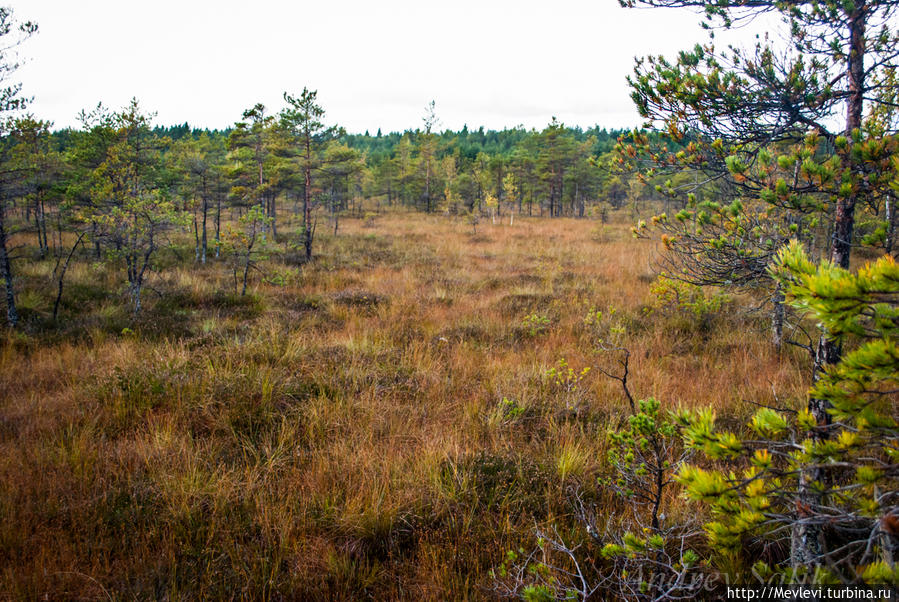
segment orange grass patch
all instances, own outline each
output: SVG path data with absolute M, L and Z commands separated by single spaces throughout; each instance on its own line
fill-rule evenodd
M 489 573 L 507 549 L 532 541 L 534 523 L 570 521 L 570 489 L 576 487 L 611 513 L 623 509 L 595 480 L 605 469 L 605 433 L 628 411 L 619 385 L 597 369 L 618 370 L 615 354 L 602 350 L 601 339 L 631 350 L 631 389 L 639 397 L 656 396 L 668 407 L 710 405 L 736 423 L 750 415 L 752 402 L 798 403 L 807 385 L 803 358 L 769 348 L 764 321 L 728 307 L 702 328 L 650 311 L 653 243 L 630 239 L 625 221 L 600 227 L 593 220 L 516 218 L 515 224 L 481 224 L 475 238 L 461 219 L 390 213 L 366 228 L 360 220 L 344 219 L 338 237 L 319 236 L 316 262 L 298 267 L 272 264 L 296 272 L 276 285 L 256 274 L 249 300 L 237 298 L 227 264 L 176 267 L 159 282 L 164 298 L 148 301 L 148 316 L 133 324 L 100 304 L 67 311 L 67 319 L 85 327 L 66 341 L 12 334 L 0 346 L 0 591 L 13 598 L 124 598 L 476 599 L 493 597 Z M 576 371 L 591 367 L 572 391 L 550 381 L 545 372 L 563 359 Z M 72 269 L 72 290 L 88 292 L 93 268 L 79 264 Z M 590 311 L 603 311 L 599 324 L 584 323 Z

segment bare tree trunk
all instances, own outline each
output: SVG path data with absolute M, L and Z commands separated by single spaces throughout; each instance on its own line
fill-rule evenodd
M 261 198 L 259 200 L 263 210 L 263 215 L 268 215 L 268 209 L 264 195 L 262 192 L 264 184 L 263 162 L 259 158 L 261 154 L 261 148 L 257 142 L 256 152 L 258 168 L 258 184 Z M 261 224 L 262 241 L 266 241 L 266 222 L 263 220 Z
M 277 238 L 277 231 L 276 220 L 277 214 L 276 203 L 276 199 L 273 194 L 269 201 L 270 207 L 271 226 L 272 236 L 273 240 Z
M 430 188 L 431 172 L 430 157 L 428 157 L 426 161 L 426 212 L 429 213 L 431 212 L 431 193 Z M 335 234 L 336 232 L 336 226 L 335 228 Z
M 892 203 L 893 197 L 892 192 L 888 192 L 885 201 L 885 218 L 887 225 L 884 243 L 886 254 L 892 254 L 894 237 L 895 233 L 895 228 Z
M 244 268 L 243 272 L 242 285 L 241 296 L 245 296 L 246 292 L 248 279 L 248 275 L 250 264 L 251 263 L 250 259 L 252 244 L 248 248 L 245 257 Z
M 75 243 L 70 250 L 63 265 L 57 281 L 58 285 L 58 289 L 56 298 L 54 302 L 53 313 L 53 321 L 57 322 L 58 312 L 63 292 L 64 278 L 68 268 L 71 259 L 78 245 L 81 244 L 85 233 L 81 231 Z
M 100 243 L 99 239 L 97 226 L 94 221 L 92 224 L 92 236 L 94 244 L 95 258 L 99 262 L 101 255 Z
M 195 236 L 195 262 L 200 262 L 200 247 L 199 226 L 196 214 L 195 212 L 193 215 L 193 224 Z
M 561 169 L 558 178 L 559 182 L 557 204 L 557 216 L 560 217 L 563 215 L 564 183 L 564 171 Z
M 46 211 L 43 200 L 42 198 L 40 203 L 41 213 L 41 227 L 43 238 L 43 244 L 45 251 L 49 251 L 48 237 L 47 232 L 47 228 Z
M 783 337 L 783 330 L 785 310 L 784 304 L 785 297 L 782 285 L 778 283 L 772 296 L 773 309 L 772 312 L 772 343 L 777 350 L 782 349 Z
M 304 179 L 303 222 L 304 228 L 303 239 L 306 262 L 311 261 L 312 255 L 312 230 L 311 207 L 310 191 L 311 185 L 311 167 L 308 162 L 311 161 L 311 151 L 309 142 L 307 139 L 306 152 L 306 164 L 304 167 Z
M 138 282 L 134 282 L 131 287 L 131 294 L 133 306 L 133 310 L 135 314 L 139 314 L 142 306 L 141 297 L 141 292 L 142 284 Z
M 0 201 L 0 277 L 2 277 L 5 283 L 5 287 L 7 307 L 7 320 L 10 326 L 16 327 L 19 319 L 15 303 L 13 277 L 10 260 L 7 247 L 7 237 L 4 220 L 5 216 L 5 209 L 2 201 Z
M 220 254 L 221 240 L 220 241 L 221 225 L 221 194 L 217 194 L 216 199 L 215 233 L 215 257 L 219 258 Z
M 35 224 L 37 231 L 37 236 L 39 244 L 40 257 L 45 259 L 48 247 L 46 239 L 46 234 L 44 214 L 44 208 L 40 193 L 35 194 L 35 205 L 34 209 L 35 217 Z
M 555 188 L 555 178 L 554 175 L 550 184 L 549 205 L 549 216 L 550 218 L 554 217 L 554 210 Z
M 209 205 L 206 176 L 204 174 L 203 179 L 203 187 L 201 203 L 202 218 L 201 247 L 201 263 L 205 265 L 207 257 L 207 221 Z
M 205 265 L 207 257 L 207 226 L 208 204 L 208 200 L 204 194 L 202 201 L 202 217 L 201 221 L 202 225 L 201 234 L 201 263 Z

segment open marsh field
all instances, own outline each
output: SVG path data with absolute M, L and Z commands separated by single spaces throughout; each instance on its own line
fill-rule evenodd
M 551 524 L 574 540 L 585 537 L 571 515 L 575 492 L 612 518 L 628 509 L 596 481 L 606 470 L 606 433 L 629 412 L 620 383 L 601 372 L 620 373 L 621 346 L 631 351 L 629 385 L 636 398 L 655 397 L 667 408 L 714 406 L 725 425 L 741 425 L 758 408 L 747 401 L 791 403 L 805 399 L 807 365 L 799 352 L 776 352 L 767 341 L 765 317 L 734 311 L 729 304 L 701 316 L 659 303 L 652 291 L 655 243 L 631 238 L 628 216 L 614 214 L 609 224 L 587 219 L 482 220 L 475 234 L 464 220 L 415 214 L 389 214 L 366 221 L 345 219 L 337 236 L 320 234 L 314 262 L 292 268 L 275 252 L 264 273 L 251 274 L 250 295 L 239 297 L 231 271 L 215 261 L 205 267 L 173 267 L 152 282 L 144 312 L 135 322 L 115 291 L 116 272 L 88 262 L 73 263 L 63 310 L 68 322 L 64 334 L 38 327 L 53 291 L 39 292 L 46 273 L 21 274 L 33 294 L 20 299 L 25 331 L 5 334 L 0 351 L 0 590 L 6 598 L 87 599 L 490 599 L 498 596 L 491 573 L 509 549 L 533 548 L 536 526 Z M 695 513 L 698 507 L 672 499 L 674 512 Z

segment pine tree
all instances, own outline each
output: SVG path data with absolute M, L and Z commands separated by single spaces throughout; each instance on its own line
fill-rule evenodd
M 28 100 L 21 95 L 22 83 L 9 83 L 9 79 L 21 65 L 14 54 L 17 47 L 37 31 L 37 25 L 30 22 L 17 23 L 10 8 L 0 7 L 0 87 L 0 102 L 0 142 L 9 136 L 11 124 L 5 117 L 25 108 Z M 4 194 L 0 199 L 0 274 L 5 286 L 6 311 L 7 321 L 10 326 L 16 326 L 19 318 L 15 302 L 15 290 L 13 269 L 8 245 L 9 227 L 6 217 L 6 204 L 8 195 Z M 5 188 L 8 184 L 3 182 Z
M 292 139 L 292 143 L 296 145 L 296 157 L 304 175 L 303 192 L 303 229 L 302 240 L 306 261 L 312 260 L 312 246 L 314 234 L 314 224 L 312 219 L 313 201 L 312 197 L 313 185 L 313 176 L 319 168 L 325 143 L 341 132 L 337 126 L 326 126 L 323 121 L 325 111 L 316 101 L 317 91 L 304 88 L 299 97 L 292 96 L 285 92 L 284 98 L 288 105 L 280 114 L 280 126 Z
M 437 146 L 437 138 L 433 131 L 438 126 L 440 121 L 436 114 L 435 107 L 435 103 L 433 100 L 425 107 L 425 115 L 422 119 L 424 127 L 424 131 L 419 135 L 419 148 L 420 164 L 423 166 L 425 182 L 424 191 L 426 212 L 430 214 L 432 207 L 432 180 L 435 170 L 434 168 L 436 160 Z
M 173 144 L 172 152 L 176 160 L 181 182 L 182 193 L 191 203 L 195 212 L 199 210 L 199 217 L 194 213 L 193 224 L 196 241 L 196 261 L 203 264 L 207 262 L 209 213 L 212 208 L 212 202 L 215 197 L 215 183 L 224 167 L 225 151 L 220 139 L 203 132 L 197 139 L 183 138 Z M 217 233 L 216 244 L 219 242 Z M 215 218 L 220 221 L 220 215 Z
M 795 241 L 778 253 L 773 274 L 783 284 L 790 302 L 822 323 L 836 345 L 852 340 L 857 345 L 836 363 L 828 366 L 809 392 L 810 397 L 827 401 L 830 421 L 824 426 L 808 408 L 790 412 L 762 407 L 750 421 L 751 437 L 717 429 L 712 411 L 681 413 L 687 445 L 712 459 L 734 461 L 743 468 L 731 470 L 686 466 L 678 475 L 690 498 L 710 505 L 714 519 L 704 526 L 710 543 L 718 553 L 738 554 L 748 536 L 776 546 L 778 541 L 790 537 L 792 550 L 790 566 L 770 566 L 759 561 L 753 571 L 761 579 L 778 573 L 792 581 L 839 582 L 899 585 L 895 554 L 899 548 L 899 429 L 894 394 L 899 384 L 899 267 L 889 255 L 852 273 L 826 259 L 817 266 L 809 260 L 801 245 Z M 816 555 L 811 563 L 795 552 L 813 545 Z M 795 541 L 814 532 L 815 541 Z
M 762 0 L 750 3 L 725 3 L 702 0 L 621 0 L 624 6 L 690 7 L 704 11 L 707 27 L 747 22 L 762 12 L 778 12 L 786 25 L 787 48 L 776 48 L 767 36 L 749 51 L 731 47 L 722 53 L 711 42 L 680 53 L 674 62 L 655 56 L 640 61 L 631 80 L 633 98 L 641 114 L 668 139 L 657 145 L 645 134 L 637 134 L 621 149 L 625 157 L 648 159 L 659 168 L 689 168 L 715 182 L 726 178 L 730 192 L 725 205 L 737 200 L 753 211 L 757 200 L 798 216 L 813 215 L 812 221 L 825 225 L 823 255 L 839 268 L 848 269 L 858 206 L 891 194 L 896 140 L 864 115 L 876 113 L 876 106 L 891 106 L 889 89 L 899 35 L 891 18 L 898 0 L 864 0 L 860 2 Z M 793 555 L 798 564 L 816 564 L 820 526 L 796 522 Z M 813 352 L 813 377 L 820 380 L 828 367 L 840 361 L 841 345 L 824 330 Z M 826 428 L 831 419 L 828 400 L 812 397 L 807 405 L 818 426 Z M 814 469 L 805 475 L 807 500 L 817 499 L 811 484 L 821 480 L 820 470 Z M 702 218 L 710 213 L 695 206 L 688 217 Z M 739 228 L 724 242 L 741 241 Z M 713 243 L 699 226 L 700 243 Z M 786 227 L 803 226 L 787 217 Z M 745 245 L 737 251 L 758 255 Z M 777 246 L 775 239 L 765 252 L 769 255 Z M 812 432 L 821 437 L 826 429 Z
M 537 143 L 539 151 L 537 157 L 537 168 L 548 194 L 548 208 L 550 217 L 557 217 L 562 215 L 562 199 L 564 195 L 565 174 L 572 162 L 575 149 L 574 140 L 563 124 L 553 117 L 551 122 L 540 134 Z
M 158 139 L 151 129 L 151 117 L 143 113 L 136 99 L 118 113 L 102 115 L 96 127 L 111 137 L 105 147 L 103 160 L 92 170 L 90 192 L 92 203 L 82 215 L 92 225 L 96 241 L 106 241 L 106 254 L 112 260 L 125 263 L 129 294 L 134 312 L 140 312 L 142 305 L 142 291 L 155 254 L 162 247 L 164 231 L 187 222 L 187 215 L 177 207 L 165 181 L 170 178 L 162 157 L 162 148 L 171 142 L 167 139 Z
M 228 146 L 231 152 L 230 157 L 234 164 L 230 174 L 233 181 L 231 193 L 248 209 L 256 205 L 262 207 L 263 213 L 268 219 L 261 222 L 261 236 L 264 240 L 270 227 L 272 231 L 272 236 L 276 236 L 276 228 L 274 198 L 271 173 L 274 156 L 274 117 L 266 114 L 267 110 L 263 104 L 259 103 L 243 112 L 243 121 L 236 123 L 228 138 Z

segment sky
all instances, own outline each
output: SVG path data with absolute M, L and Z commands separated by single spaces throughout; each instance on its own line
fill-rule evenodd
M 274 113 L 283 106 L 282 92 L 297 94 L 305 87 L 316 90 L 327 120 L 356 133 L 421 128 L 426 105 L 434 99 L 441 129 L 525 127 L 543 128 L 554 115 L 566 125 L 628 127 L 640 125 L 625 79 L 632 72 L 635 56 L 674 53 L 707 39 L 692 12 L 668 9 L 624 9 L 614 0 L 561 0 L 534 2 L 527 0 L 388 0 L 248 1 L 17 0 L 9 2 L 17 19 L 37 21 L 40 32 L 19 49 L 26 63 L 16 74 L 25 94 L 34 98 L 29 110 L 39 118 L 53 120 L 55 127 L 78 126 L 77 114 L 100 103 L 116 110 L 136 96 L 145 110 L 156 113 L 155 123 L 167 125 L 187 122 L 195 127 L 224 128 L 239 120 L 243 110 L 261 101 Z

